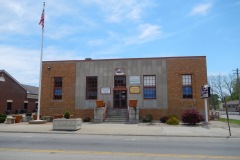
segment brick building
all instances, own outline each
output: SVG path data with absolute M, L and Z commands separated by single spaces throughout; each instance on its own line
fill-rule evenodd
M 4 70 L 0 70 L 0 113 L 7 114 L 23 113 L 36 111 L 37 104 L 38 98 L 38 87 L 30 86 L 21 84 L 8 73 Z
M 84 118 L 89 117 L 93 119 L 96 106 L 96 100 L 103 100 L 108 108 L 119 109 L 127 108 L 129 104 L 129 100 L 133 99 L 138 100 L 137 107 L 139 110 L 139 118 L 143 117 L 147 114 L 153 114 L 153 119 L 158 120 L 164 115 L 175 115 L 180 116 L 183 111 L 188 108 L 195 108 L 204 114 L 204 102 L 201 98 L 200 94 L 200 89 L 202 85 L 207 83 L 206 56 L 193 56 L 189 57 L 174 57 L 152 58 L 109 59 L 92 60 L 90 57 L 84 60 L 60 61 L 44 61 L 42 67 L 42 83 L 41 106 L 41 115 L 53 116 L 55 114 L 62 114 L 66 111 L 70 111 L 76 117 Z

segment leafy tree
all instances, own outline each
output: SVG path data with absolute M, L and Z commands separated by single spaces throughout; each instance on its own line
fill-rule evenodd
M 234 90 L 234 81 L 235 83 L 234 79 L 234 75 L 232 74 L 227 75 L 229 76 L 224 76 L 223 79 L 225 89 L 227 90 L 229 95 L 230 95 L 230 100 L 234 100 L 233 94 Z
M 215 110 L 219 108 L 220 100 L 219 101 L 219 96 L 216 94 L 211 94 L 211 96 L 209 100 L 209 102 L 212 110 L 213 109 Z

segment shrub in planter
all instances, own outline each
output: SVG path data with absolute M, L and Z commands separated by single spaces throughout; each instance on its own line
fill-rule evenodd
M 69 119 L 70 117 L 70 111 L 69 113 L 68 111 L 64 113 L 64 118 Z
M 152 119 L 152 114 L 148 114 L 144 117 L 146 118 L 143 118 L 143 122 L 151 122 L 153 118 Z
M 181 117 L 183 123 L 186 123 L 192 125 L 197 125 L 195 124 L 199 123 L 204 120 L 203 116 L 195 109 L 189 109 L 184 112 L 183 113 Z
M 169 116 L 164 116 L 160 118 L 160 120 L 162 123 L 166 123 L 166 122 L 169 118 Z
M 0 114 L 0 123 L 4 123 L 5 121 L 7 116 L 3 114 Z
M 165 122 L 169 125 L 179 125 L 179 120 L 175 117 L 171 117 Z

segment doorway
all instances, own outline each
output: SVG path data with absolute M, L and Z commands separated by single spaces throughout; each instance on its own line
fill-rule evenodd
M 113 107 L 117 109 L 126 109 L 127 107 L 127 90 L 114 90 L 114 98 L 113 96 L 114 105 Z

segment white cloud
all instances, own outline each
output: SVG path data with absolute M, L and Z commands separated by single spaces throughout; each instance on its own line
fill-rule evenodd
M 62 25 L 64 26 L 55 27 L 51 26 L 48 28 L 46 29 L 48 29 L 45 35 L 50 38 L 53 39 L 60 39 L 68 36 L 74 33 L 76 33 L 77 28 L 73 26 L 72 26 Z
M 4 69 L 5 70 L 10 74 L 18 81 L 22 84 L 27 84 L 31 85 L 38 86 L 39 81 L 40 63 L 40 50 L 32 49 L 28 49 L 17 47 L 0 45 L 0 69 Z M 75 53 L 75 52 L 67 50 L 63 50 L 57 47 L 51 46 L 43 49 L 43 61 L 53 60 L 71 60 L 84 59 Z
M 40 51 L 29 49 L 24 49 L 11 46 L 5 46 L 1 45 L 0 48 L 0 54 L 1 56 L 0 61 L 1 67 L 0 69 L 4 69 L 5 70 L 12 75 L 15 79 L 21 83 L 26 84 L 32 84 L 37 85 L 38 81 L 39 83 L 38 77 L 39 71 Z
M 140 25 L 139 28 L 141 30 L 141 34 L 139 35 L 139 39 L 151 39 L 158 36 L 160 33 L 161 35 L 161 31 L 159 26 L 155 25 L 147 24 L 142 24 L 144 25 Z
M 105 14 L 104 16 L 106 17 L 107 21 L 114 23 L 118 23 L 127 20 L 140 20 L 142 15 L 144 12 L 145 8 L 151 5 L 151 1 L 147 0 L 143 0 L 140 2 L 136 0 L 130 0 L 132 1 L 127 0 L 123 0 L 119 1 L 120 0 L 115 0 L 107 1 L 107 4 L 106 1 L 98 0 L 89 0 L 84 2 L 87 4 L 91 4 L 96 5 L 96 3 Z
M 200 4 L 192 8 L 192 9 L 189 15 L 206 15 L 209 10 L 212 6 L 212 4 L 211 3 L 208 3 L 204 4 Z
M 102 39 L 91 39 L 93 40 L 89 40 L 87 43 L 88 45 L 93 46 L 100 46 L 104 44 L 104 40 Z
M 64 50 L 58 47 L 54 46 L 47 46 L 49 47 L 45 48 L 44 49 L 43 61 L 47 61 L 64 60 L 76 60 L 83 59 L 83 57 L 79 56 L 80 54 L 70 50 L 71 49 L 65 50 Z
M 134 36 L 132 36 L 128 38 L 126 38 L 126 43 L 127 45 L 132 44 L 139 44 L 155 40 L 159 38 L 161 38 L 161 37 L 163 33 L 163 31 L 162 31 L 160 26 L 151 24 L 142 24 L 138 26 L 138 30 L 136 35 Z

